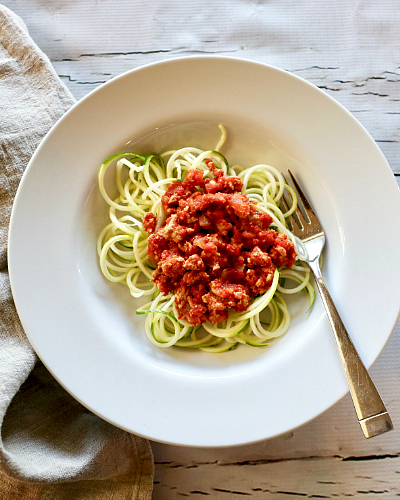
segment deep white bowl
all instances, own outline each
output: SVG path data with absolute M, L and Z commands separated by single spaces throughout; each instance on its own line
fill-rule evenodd
M 367 367 L 374 362 L 385 345 L 396 322 L 400 303 L 400 260 L 396 254 L 400 244 L 400 208 L 400 196 L 390 168 L 372 138 L 346 110 L 318 88 L 280 69 L 241 59 L 207 56 L 169 60 L 135 69 L 98 88 L 74 106 L 48 134 L 33 157 L 19 187 L 11 219 L 9 243 L 9 267 L 13 293 L 21 321 L 34 348 L 52 374 L 76 398 L 96 414 L 122 428 L 157 441 L 196 446 L 222 446 L 249 443 L 282 434 L 310 420 L 338 401 L 348 389 L 331 331 L 319 297 L 310 313 L 306 313 L 306 299 L 292 302 L 292 326 L 286 335 L 264 350 L 242 346 L 232 352 L 216 355 L 176 348 L 163 350 L 148 343 L 143 330 L 143 318 L 135 316 L 135 303 L 126 288 L 104 281 L 98 266 L 95 245 L 98 233 L 107 218 L 107 208 L 96 188 L 97 170 L 104 159 L 118 151 L 137 148 L 153 149 L 185 145 L 212 148 L 218 135 L 216 123 L 223 123 L 228 131 L 228 143 L 223 151 L 230 162 L 250 166 L 260 161 L 272 163 L 283 171 L 290 167 L 304 188 L 324 226 L 327 236 L 324 270 L 326 280 L 347 328 Z

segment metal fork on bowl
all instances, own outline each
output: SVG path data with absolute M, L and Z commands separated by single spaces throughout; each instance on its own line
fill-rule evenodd
M 293 234 L 302 240 L 308 253 L 308 258 L 307 262 L 313 274 L 333 330 L 357 415 L 366 439 L 378 435 L 393 429 L 392 421 L 382 400 L 376 388 L 358 354 L 356 349 L 349 336 L 322 277 L 320 268 L 319 261 L 325 242 L 325 233 L 314 211 L 299 185 L 289 170 L 289 175 L 298 198 L 303 206 L 305 217 L 298 206 L 296 212 L 296 217 L 291 216 Z

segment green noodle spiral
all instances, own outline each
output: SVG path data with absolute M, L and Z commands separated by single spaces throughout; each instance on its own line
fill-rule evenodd
M 260 347 L 268 345 L 268 341 L 285 333 L 290 326 L 290 317 L 284 295 L 305 291 L 309 294 L 311 307 L 316 293 L 310 283 L 310 268 L 303 262 L 307 254 L 302 242 L 290 232 L 286 220 L 296 210 L 297 200 L 293 189 L 287 185 L 281 173 L 271 165 L 261 164 L 245 169 L 237 165 L 230 167 L 226 159 L 219 151 L 227 137 L 224 127 L 220 124 L 221 138 L 215 150 L 204 151 L 193 147 L 188 147 L 160 154 L 152 153 L 146 156 L 125 152 L 110 157 L 101 166 L 98 177 L 100 192 L 109 206 L 110 223 L 101 231 L 97 243 L 97 249 L 101 271 L 109 281 L 126 285 L 133 297 L 149 296 L 149 302 L 137 310 L 137 314 L 146 314 L 145 328 L 148 339 L 155 345 L 163 348 L 175 346 L 217 353 L 231 350 L 240 343 Z M 211 157 L 214 165 L 226 174 L 240 177 L 243 184 L 242 193 L 256 203 L 256 210 L 269 213 L 273 221 L 270 227 L 286 235 L 294 244 L 299 257 L 291 269 L 276 269 L 271 288 L 254 299 L 246 311 L 240 312 L 229 310 L 228 319 L 224 323 L 212 324 L 208 322 L 194 327 L 183 319 L 179 319 L 173 294 L 162 295 L 151 280 L 155 267 L 148 257 L 148 233 L 143 229 L 142 218 L 149 211 L 157 217 L 157 231 L 167 220 L 160 200 L 171 182 L 185 179 L 187 172 L 194 168 L 202 170 L 205 178 L 212 175 L 204 161 Z M 109 197 L 104 186 L 105 172 L 111 165 L 115 165 L 115 184 L 119 194 L 114 200 Z M 282 198 L 285 191 L 290 194 L 291 208 L 282 208 Z M 289 282 L 296 284 L 295 288 L 287 286 Z

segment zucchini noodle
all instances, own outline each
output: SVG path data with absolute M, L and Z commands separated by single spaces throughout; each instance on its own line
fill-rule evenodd
M 282 335 L 289 329 L 290 317 L 284 295 L 305 292 L 309 295 L 311 309 L 316 294 L 310 282 L 310 270 L 306 263 L 307 252 L 302 242 L 290 232 L 287 219 L 297 209 L 297 199 L 295 193 L 278 170 L 270 165 L 261 164 L 245 169 L 238 165 L 230 167 L 226 159 L 219 151 L 226 139 L 226 129 L 220 124 L 221 137 L 215 150 L 204 151 L 193 147 L 188 147 L 160 154 L 152 153 L 146 156 L 125 152 L 110 157 L 102 164 L 98 176 L 100 192 L 109 206 L 110 223 L 101 231 L 96 245 L 102 274 L 110 281 L 126 285 L 134 298 L 149 296 L 149 301 L 138 310 L 136 314 L 146 314 L 145 329 L 149 341 L 161 348 L 175 346 L 217 353 L 228 351 L 241 344 L 259 347 L 266 346 L 270 340 Z M 195 326 L 178 317 L 173 293 L 163 296 L 151 280 L 155 267 L 148 257 L 148 233 L 143 229 L 142 216 L 151 211 L 157 218 L 156 231 L 165 224 L 166 218 L 161 202 L 161 198 L 172 181 L 184 180 L 189 170 L 198 169 L 204 172 L 203 177 L 213 177 L 204 160 L 211 158 L 215 167 L 223 170 L 225 174 L 238 176 L 243 183 L 242 193 L 256 203 L 255 210 L 268 213 L 272 219 L 271 228 L 286 235 L 293 243 L 298 254 L 296 263 L 289 269 L 276 269 L 271 287 L 264 293 L 254 298 L 246 311 L 237 312 L 230 308 L 226 322 L 214 324 L 208 322 Z M 105 175 L 110 166 L 115 166 L 115 184 L 118 194 L 111 199 L 105 188 Z

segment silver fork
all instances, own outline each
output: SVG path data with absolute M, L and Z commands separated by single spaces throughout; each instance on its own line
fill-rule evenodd
M 289 175 L 299 200 L 302 204 L 308 221 L 297 206 L 296 217 L 291 216 L 293 234 L 302 240 L 308 252 L 308 258 L 307 262 L 311 269 L 321 296 L 334 333 L 355 408 L 360 424 L 366 438 L 378 435 L 393 429 L 393 424 L 385 406 L 376 388 L 359 356 L 339 315 L 321 274 L 319 259 L 325 244 L 325 233 L 315 213 L 306 197 L 290 171 L 288 170 Z

